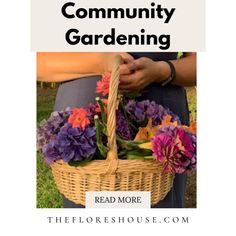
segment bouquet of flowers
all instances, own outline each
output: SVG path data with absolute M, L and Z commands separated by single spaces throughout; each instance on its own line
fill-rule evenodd
M 146 100 L 144 101 L 126 100 L 124 96 L 119 96 L 119 103 L 116 115 L 116 130 L 118 146 L 118 155 L 120 159 L 154 159 L 164 164 L 163 172 L 180 173 L 195 169 L 196 165 L 196 127 L 195 122 L 188 127 L 181 124 L 178 116 L 174 115 L 169 109 L 157 104 L 153 101 Z M 50 164 L 60 159 L 72 165 L 80 165 L 92 160 L 105 158 L 108 150 L 107 144 L 106 121 L 107 99 L 100 99 L 98 96 L 95 103 L 83 108 L 68 108 L 63 111 L 53 112 L 47 121 L 43 120 L 38 129 L 38 147 L 42 152 L 44 157 L 45 163 Z M 110 76 L 105 74 L 97 84 L 97 91 L 104 96 L 108 95 Z
M 118 93 L 116 101 L 115 121 L 115 137 L 117 145 L 117 155 L 119 160 L 139 160 L 156 162 L 162 166 L 162 174 L 168 173 L 172 175 L 176 173 L 182 173 L 196 168 L 196 124 L 194 123 L 189 126 L 181 125 L 180 119 L 167 108 L 148 100 L 141 101 L 137 101 L 133 99 L 128 99 L 123 95 Z M 95 103 L 89 104 L 88 107 L 72 108 L 68 108 L 63 111 L 57 111 L 52 113 L 48 120 L 43 120 L 38 128 L 37 137 L 37 141 L 38 149 L 42 151 L 45 163 L 52 165 L 58 161 L 62 161 L 68 165 L 79 169 L 91 162 L 97 160 L 105 160 L 109 151 L 108 141 L 109 137 L 107 123 L 108 99 L 97 97 Z M 110 75 L 105 73 L 97 84 L 96 92 L 101 93 L 103 97 L 109 95 Z

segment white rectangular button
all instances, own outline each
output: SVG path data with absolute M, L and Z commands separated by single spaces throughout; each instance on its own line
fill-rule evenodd
M 86 192 L 86 208 L 150 208 L 151 203 L 150 200 L 150 192 L 144 191 L 146 192 L 136 191 L 101 191 L 97 192 Z

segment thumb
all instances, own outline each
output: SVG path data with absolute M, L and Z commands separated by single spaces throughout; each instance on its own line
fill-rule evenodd
M 129 57 L 125 58 L 123 58 L 124 65 L 125 64 L 129 64 L 133 62 L 135 60 L 133 58 Z
M 134 61 L 134 59 L 130 54 L 126 53 L 120 53 L 120 55 L 121 55 L 123 59 L 123 63 L 125 64 L 129 64 L 130 62 Z
M 141 58 L 137 59 L 130 63 L 129 69 L 132 70 L 138 70 L 143 68 L 144 66 L 143 60 L 144 59 Z

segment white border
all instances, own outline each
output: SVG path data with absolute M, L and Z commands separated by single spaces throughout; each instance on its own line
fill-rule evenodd
M 196 236 L 208 234 L 212 235 L 217 234 L 231 235 L 235 232 L 234 219 L 235 201 L 236 197 L 234 189 L 235 183 L 235 137 L 234 110 L 236 100 L 234 71 L 235 65 L 236 38 L 234 34 L 235 10 L 233 2 L 225 0 L 224 2 L 208 1 L 207 6 L 207 53 L 198 53 L 198 152 L 199 159 L 198 168 L 198 209 L 174 209 L 168 210 L 164 209 L 138 210 L 122 210 L 102 211 L 87 210 L 83 211 L 62 209 L 35 209 L 36 204 L 35 143 L 36 98 L 35 85 L 35 54 L 30 52 L 29 15 L 29 1 L 19 1 L 13 0 L 3 2 L 0 8 L 4 9 L 1 15 L 2 28 L 1 47 L 1 81 L 0 92 L 1 114 L 0 118 L 1 130 L 1 169 L 0 173 L 1 187 L 0 201 L 1 205 L 0 218 L 1 226 L 0 235 L 67 235 L 71 234 L 102 235 L 126 235 L 131 232 L 135 235 L 161 234 L 166 235 L 188 235 Z M 191 223 L 187 225 L 180 224 L 172 225 L 104 225 L 94 225 L 90 227 L 81 225 L 49 225 L 44 218 L 49 215 L 72 215 L 76 214 L 83 215 L 107 214 L 136 215 L 152 214 L 169 215 L 189 215 Z

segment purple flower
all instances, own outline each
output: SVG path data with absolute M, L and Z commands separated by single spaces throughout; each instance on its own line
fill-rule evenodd
M 130 129 L 128 121 L 120 111 L 117 111 L 116 114 L 116 131 L 118 135 L 122 138 L 126 140 L 131 140 L 135 137 L 134 136 L 132 133 L 131 129 Z
M 167 115 L 171 115 L 172 118 L 171 121 L 177 121 L 180 125 L 180 122 L 179 117 L 172 112 L 167 108 L 164 108 L 163 106 L 156 104 L 153 100 L 151 103 L 150 101 L 146 110 L 146 114 L 147 116 L 152 118 L 153 124 L 153 126 L 159 125 L 160 124 L 162 119 Z
M 51 140 L 55 139 L 62 126 L 66 123 L 68 118 L 71 113 L 70 109 L 68 108 L 64 111 L 59 111 L 61 112 L 56 111 L 52 113 L 51 114 L 48 120 L 43 120 L 40 124 L 37 130 L 37 146 L 39 150 L 43 148 L 44 145 L 49 143 Z
M 196 147 L 197 145 L 196 144 L 197 140 L 196 135 L 190 134 L 189 132 L 189 136 L 191 139 L 193 147 L 194 151 L 193 149 L 193 154 L 191 160 L 190 160 L 191 162 L 189 166 L 187 166 L 187 170 L 195 170 L 196 168 L 196 160 L 197 156 L 196 155 L 196 151 L 197 147 Z
M 129 114 L 131 118 L 132 119 L 137 121 L 138 122 L 142 122 L 145 118 L 145 112 L 147 108 L 149 101 L 136 102 L 135 100 L 130 100 L 125 107 L 126 110 Z
M 152 122 L 153 126 L 159 125 L 160 124 L 162 119 L 167 115 L 171 115 L 172 118 L 171 121 L 178 121 L 179 125 L 180 123 L 180 122 L 179 118 L 168 109 L 163 107 L 163 106 L 157 104 L 153 101 L 146 100 L 139 102 L 134 100 L 130 100 L 127 104 L 125 108 L 131 119 L 138 122 L 141 122 L 145 120 L 145 118 L 152 118 Z
M 71 124 L 67 124 L 63 127 L 62 127 L 58 135 L 58 148 L 60 152 L 61 156 L 61 157 L 65 162 L 69 162 L 71 160 L 76 161 L 80 161 L 84 160 L 88 158 L 95 153 L 96 149 L 96 132 L 95 127 L 88 126 L 83 130 L 78 127 L 76 128 L 72 128 Z
M 196 137 L 186 131 L 182 127 L 174 126 L 165 126 L 159 129 L 156 134 L 152 140 L 152 150 L 157 160 L 164 164 L 164 172 L 179 173 L 183 173 L 187 170 L 191 170 L 196 168 Z
M 58 148 L 58 144 L 57 140 L 52 140 L 47 144 L 46 144 L 42 147 L 42 151 L 44 158 L 45 163 L 49 165 L 53 163 L 55 161 L 61 158 L 60 153 Z
M 91 120 L 95 117 L 93 116 L 97 114 L 97 111 L 96 111 L 98 108 L 98 104 L 96 103 L 90 103 L 88 107 L 86 108 L 87 114 L 88 119 Z

